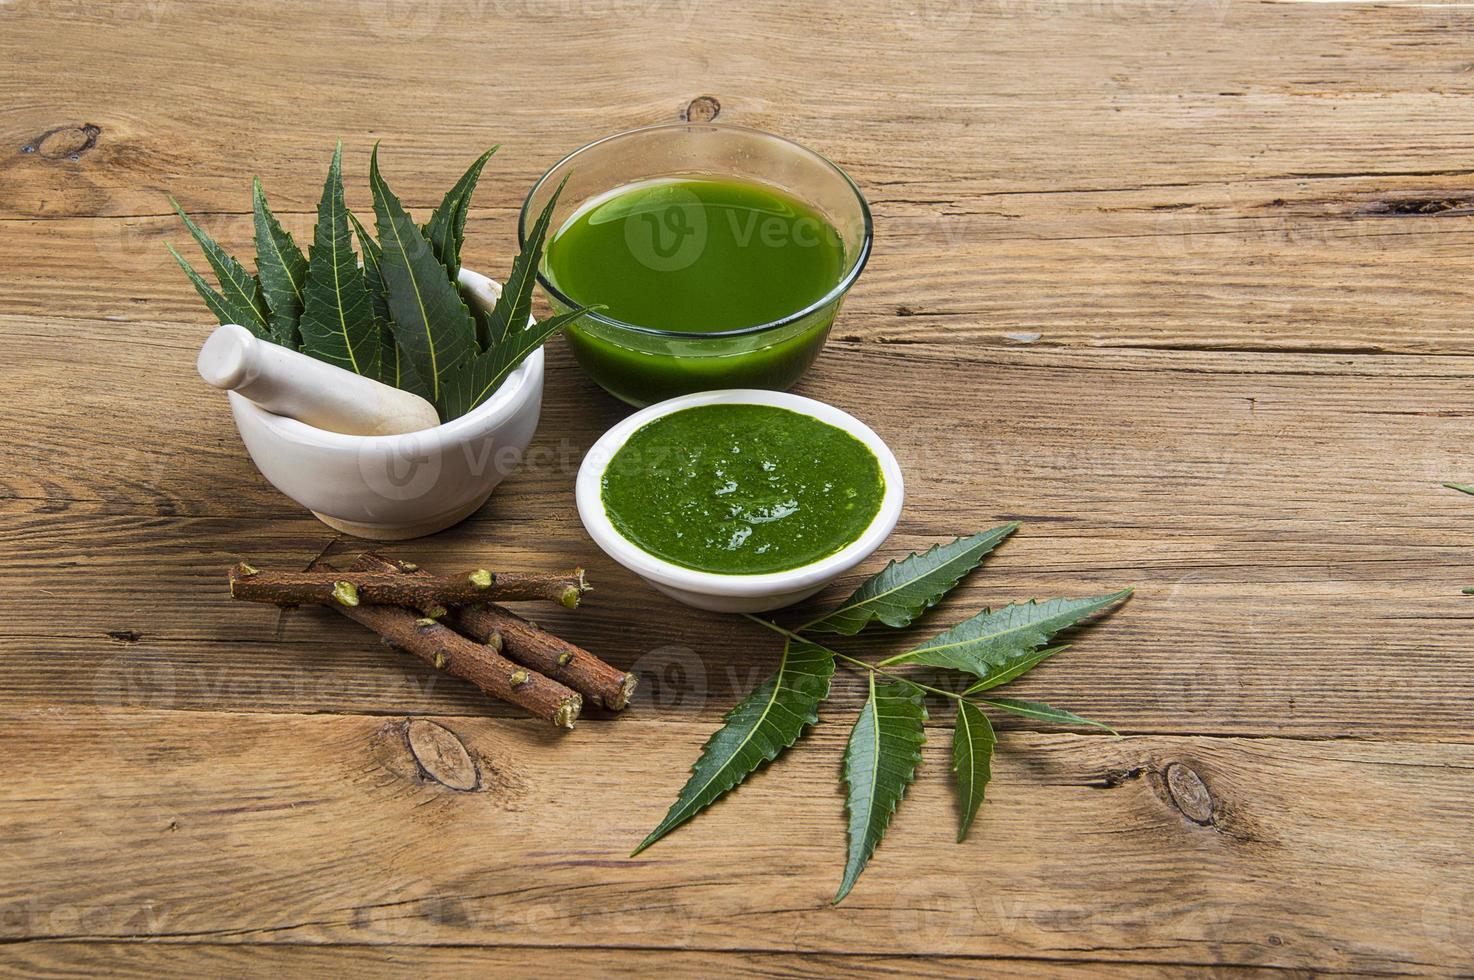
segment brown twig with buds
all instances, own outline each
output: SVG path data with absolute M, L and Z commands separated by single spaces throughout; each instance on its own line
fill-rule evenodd
M 605 708 L 619 710 L 627 705 L 637 683 L 636 675 L 619 670 L 578 646 L 565 641 L 495 603 L 454 606 L 449 611 L 449 622 L 461 633 L 483 642 L 498 638 L 503 653 L 509 658 L 564 684 Z M 377 572 L 409 572 L 417 579 L 430 575 L 416 566 L 409 567 L 377 554 L 362 555 L 354 567 Z
M 572 729 L 582 709 L 582 696 L 564 685 L 513 662 L 501 654 L 502 638 L 492 633 L 479 642 L 462 635 L 433 618 L 421 616 L 411 609 L 387 605 L 345 604 L 334 598 L 323 602 L 349 618 L 375 631 L 390 645 L 408 652 L 448 674 L 468 681 L 492 696 L 523 708 L 533 715 L 565 729 Z M 343 574 L 320 562 L 317 566 L 335 577 Z
M 348 608 L 379 605 L 417 607 L 449 606 L 492 601 L 547 600 L 575 609 L 589 587 L 581 567 L 565 573 L 494 573 L 481 568 L 456 576 L 403 575 L 397 571 L 384 572 L 320 570 L 301 572 L 277 572 L 260 570 L 242 561 L 230 571 L 231 595 L 236 599 L 287 606 L 323 603 Z

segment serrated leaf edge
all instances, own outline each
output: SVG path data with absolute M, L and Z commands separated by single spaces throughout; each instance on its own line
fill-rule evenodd
M 441 205 L 434 210 L 426 227 L 426 236 L 451 279 L 455 278 L 461 266 L 460 252 L 464 242 L 464 227 L 470 201 L 485 165 L 499 148 L 499 144 L 493 146 L 482 154 L 455 183 L 442 200 Z M 444 254 L 437 247 L 437 225 L 443 225 L 448 237 Z
M 833 627 L 826 629 L 824 625 L 828 620 L 844 615 L 850 615 L 905 588 L 920 578 L 899 584 L 883 592 L 868 597 L 852 606 L 843 605 L 799 628 L 800 632 L 813 629 L 845 635 L 855 635 L 872 622 L 879 621 L 894 628 L 903 628 L 914 622 L 941 601 L 965 576 L 978 567 L 987 555 L 1022 526 L 1021 522 L 1015 521 L 966 536 L 959 536 L 950 542 L 938 542 L 924 552 L 914 552 L 902 559 L 892 559 L 885 567 L 861 584 L 846 602 L 863 590 L 870 581 L 885 575 L 904 562 L 920 559 L 971 538 L 980 538 L 976 545 L 988 544 L 987 548 L 974 556 L 970 564 L 959 570 L 955 578 L 934 595 L 923 598 L 921 606 L 903 622 L 893 623 L 882 618 L 879 612 L 867 611 L 853 632 L 847 633 Z M 969 558 L 970 548 L 923 574 L 928 576 L 941 573 L 954 562 L 965 562 Z M 997 534 L 990 544 L 983 536 Z
M 1046 603 L 1064 600 L 1098 604 L 1097 608 L 1082 613 L 1077 619 L 1054 630 L 1043 631 L 1049 636 L 1079 624 L 1086 617 L 1102 611 L 1132 594 L 1134 589 L 1129 588 L 1107 595 L 1075 598 L 1063 596 L 1042 600 Z M 882 661 L 877 666 L 882 667 L 911 662 L 925 662 L 918 660 L 919 655 L 954 649 L 978 642 L 978 637 L 937 645 L 922 645 Z M 1012 603 L 998 608 L 986 607 L 972 617 L 944 631 L 939 636 L 956 629 L 970 620 L 987 615 L 994 615 L 1012 608 L 1037 607 L 1042 603 L 1039 599 L 1031 599 L 1025 602 Z M 998 640 L 1011 634 L 1039 628 L 1038 622 L 1025 622 L 991 635 L 990 640 Z
M 233 307 L 238 302 L 244 304 L 237 312 L 249 312 L 255 323 L 241 323 L 259 336 L 270 336 L 270 327 L 254 296 L 247 294 L 242 281 L 249 281 L 255 290 L 259 292 L 259 285 L 240 262 L 227 252 L 189 217 L 171 195 L 169 201 L 204 254 L 209 265 L 215 273 L 221 289 L 220 295 Z M 227 293 L 236 293 L 235 298 L 228 298 Z M 242 279 L 237 280 L 237 269 Z
M 775 705 L 783 688 L 782 677 L 788 666 L 792 640 L 785 642 L 778 669 L 768 678 L 774 680 L 772 692 L 760 715 L 741 742 L 730 751 L 717 770 L 693 793 L 687 795 L 685 785 L 678 793 L 677 800 L 658 825 L 631 853 L 631 857 L 637 855 L 715 801 L 719 796 L 705 804 L 692 807 L 686 800 L 698 798 L 726 771 L 731 762 L 758 732 Z M 818 723 L 817 705 L 827 698 L 833 670 L 833 654 L 829 658 L 829 673 L 824 675 L 824 689 L 815 697 L 815 708 L 802 719 L 795 741 L 802 736 L 805 728 Z M 710 736 L 690 771 L 694 777 L 713 740 L 726 726 L 732 716 L 743 704 L 740 700 L 723 718 L 723 726 Z M 795 744 L 790 742 L 770 754 L 764 753 L 765 761 L 771 762 L 785 749 Z M 755 767 L 730 788 L 735 789 Z
M 986 795 L 986 788 L 991 776 L 991 759 L 993 747 L 996 743 L 996 735 L 988 718 L 975 704 L 959 699 L 954 729 L 953 766 L 961 809 L 957 843 L 963 842 Z M 988 758 L 983 761 L 982 779 L 976 779 L 976 761 L 973 754 L 973 728 L 975 721 L 967 716 L 971 710 L 981 722 Z M 964 785 L 962 762 L 958 757 L 965 748 L 968 777 Z
M 887 679 L 887 685 L 908 691 L 905 696 L 920 708 L 919 735 L 912 748 L 911 765 L 904 777 L 899 793 L 883 807 L 878 835 L 873 845 L 869 845 L 868 827 L 857 843 L 851 831 L 844 874 L 837 894 L 831 901 L 832 906 L 840 904 L 853 888 L 880 844 L 901 801 L 915 778 L 921 762 L 921 748 L 925 743 L 925 723 L 929 716 L 921 689 L 910 682 L 900 678 Z M 871 774 L 870 786 L 877 785 L 881 744 L 880 723 L 876 687 L 876 672 L 869 671 L 869 695 L 862 713 L 869 712 L 876 733 L 875 764 Z M 847 743 L 844 761 L 844 778 L 848 787 L 850 767 L 850 745 Z M 849 800 L 850 792 L 846 789 L 846 811 L 852 813 Z M 852 729 L 851 744 L 855 734 Z
M 236 323 L 238 319 L 227 300 L 207 282 L 171 244 L 165 243 L 166 248 L 186 274 L 206 305 L 222 324 Z M 251 323 L 238 324 L 250 331 L 254 336 L 270 339 Z
M 260 180 L 257 176 L 253 181 L 253 212 L 257 222 L 256 231 L 257 248 L 260 252 L 263 236 L 291 285 L 299 307 L 305 303 L 303 286 L 308 272 L 303 271 L 303 280 L 300 284 L 291 274 L 291 268 L 275 233 L 279 231 L 284 239 L 296 246 L 289 233 L 282 227 L 269 206 Z M 298 248 L 298 257 L 303 259 L 305 270 L 306 260 Z M 260 259 L 258 254 L 258 278 L 259 274 Z M 266 300 L 270 309 L 269 295 Z
M 1031 655 L 1004 669 L 997 674 L 981 680 L 961 693 L 964 697 L 1005 685 L 1033 669 L 1045 660 L 1069 649 L 1070 643 L 1036 650 Z
M 429 328 L 430 319 L 423 295 L 409 260 L 409 252 L 396 222 L 390 221 L 389 225 L 395 239 L 394 243 L 410 272 L 410 284 L 414 291 L 414 300 L 420 311 L 420 318 L 426 325 L 426 344 L 432 376 L 428 382 L 424 381 L 423 372 L 417 370 L 416 375 L 425 386 L 427 396 L 439 409 L 442 405 L 442 379 L 465 358 L 457 357 L 442 370 L 439 363 L 439 354 L 433 332 Z M 387 211 L 390 203 L 404 215 L 410 226 L 417 228 L 398 198 L 389 187 L 379 170 L 377 154 L 380 146 L 376 142 L 370 158 L 370 189 L 375 201 L 376 225 L 379 201 L 383 199 Z M 477 349 L 474 323 L 461 295 L 457 284 L 448 280 L 464 317 L 468 331 L 464 340 L 468 351 Z M 434 257 L 433 247 L 423 233 L 416 230 L 420 237 L 420 243 Z M 387 246 L 381 229 L 379 242 L 381 261 Z
M 1064 709 L 1054 707 L 1046 703 L 1014 698 L 998 698 L 996 699 L 978 699 L 980 703 L 1025 717 L 1058 725 L 1073 725 L 1097 728 L 1119 735 L 1113 728 L 1103 723 L 1094 721 Z

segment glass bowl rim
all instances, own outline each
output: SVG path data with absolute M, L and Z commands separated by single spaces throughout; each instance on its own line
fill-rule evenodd
M 728 338 L 754 335 L 788 326 L 839 300 L 853 285 L 867 264 L 873 242 L 873 219 L 868 203 L 861 189 L 845 170 L 818 152 L 780 135 L 750 127 L 719 123 L 676 122 L 637 127 L 604 136 L 580 147 L 562 157 L 540 177 L 529 192 L 519 213 L 518 230 L 518 249 L 524 248 L 533 200 L 552 174 L 583 153 L 608 142 L 647 132 L 682 130 L 724 131 L 770 139 L 817 160 L 839 176 L 852 192 L 859 206 L 863 223 L 863 237 L 855 259 L 837 284 L 817 300 L 802 309 L 766 323 L 714 332 L 664 330 L 632 324 L 593 310 L 586 314 L 588 318 L 606 326 L 654 337 L 692 340 Z M 576 308 L 580 305 L 547 280 L 539 263 L 535 273 L 536 280 L 548 294 L 566 307 Z

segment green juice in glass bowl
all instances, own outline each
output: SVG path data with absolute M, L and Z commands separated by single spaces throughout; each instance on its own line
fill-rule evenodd
M 863 195 L 845 173 L 821 156 L 769 133 L 712 124 L 682 124 L 634 130 L 595 142 L 562 160 L 534 187 L 522 212 L 522 238 L 554 189 L 566 178 L 538 277 L 555 311 L 591 304 L 604 307 L 567 331 L 568 343 L 585 371 L 607 391 L 637 407 L 695 391 L 723 388 L 787 389 L 803 374 L 821 350 L 844 295 L 862 270 L 871 245 L 871 220 Z

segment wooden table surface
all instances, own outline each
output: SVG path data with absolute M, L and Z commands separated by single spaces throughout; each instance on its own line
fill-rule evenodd
M 846 4 L 685 0 L 250 2 L 12 0 L 0 4 L 0 459 L 0 646 L 0 962 L 15 972 L 501 971 L 542 975 L 629 970 L 1136 976 L 1230 969 L 1445 974 L 1474 970 L 1474 597 L 1474 501 L 1439 484 L 1474 477 L 1472 333 L 1474 10 L 1466 4 L 1280 3 L 1218 0 L 852 0 Z M 267 484 L 245 456 L 222 399 L 194 376 L 194 354 L 212 322 L 162 245 L 188 244 L 166 201 L 171 193 L 229 247 L 251 255 L 249 177 L 259 173 L 287 227 L 306 237 L 333 138 L 345 139 L 350 203 L 363 207 L 372 141 L 408 205 L 423 216 L 478 151 L 500 141 L 468 224 L 468 264 L 504 276 L 523 194 L 555 158 L 598 135 L 690 114 L 781 132 L 824 152 L 856 177 L 876 214 L 876 252 L 801 391 L 860 415 L 899 451 L 910 496 L 886 557 L 1014 518 L 1026 525 L 928 623 L 947 624 L 988 603 L 1137 586 L 1133 601 L 1015 689 L 1118 726 L 1122 739 L 1002 719 L 994 785 L 968 843 L 956 845 L 948 709 L 936 704 L 921 776 L 850 900 L 830 908 L 845 853 L 839 759 L 863 686 L 842 671 L 825 722 L 792 754 L 638 859 L 626 855 L 665 812 L 707 734 L 778 657 L 774 637 L 749 622 L 678 608 L 601 556 L 577 521 L 571 491 L 581 453 L 626 411 L 581 376 L 560 340 L 551 346 L 543 422 L 527 462 L 470 522 L 396 551 L 431 566 L 587 567 L 599 591 L 546 624 L 646 678 L 639 702 L 621 716 L 592 712 L 561 737 L 324 612 L 232 604 L 223 579 L 233 559 L 298 569 L 326 549 L 353 548 Z M 450 732 L 480 773 L 476 792 L 428 779 L 405 739 L 410 720 Z M 890 635 L 846 647 L 879 653 Z

